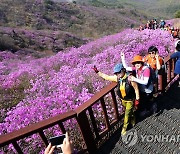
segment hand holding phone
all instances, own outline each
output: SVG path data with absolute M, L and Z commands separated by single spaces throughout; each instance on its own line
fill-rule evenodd
M 58 154 L 64 152 L 62 153 L 71 154 L 73 152 L 73 148 L 70 140 L 69 139 L 68 133 L 66 131 L 66 134 L 63 134 L 59 136 L 55 136 L 50 138 L 49 139 L 50 142 L 48 146 L 45 150 L 45 153 L 43 154 Z M 60 147 L 62 148 L 57 148 Z
M 63 135 L 56 136 L 49 138 L 49 140 L 52 146 L 62 145 L 60 144 L 62 144 L 65 137 L 66 137 L 65 134 L 61 134 Z

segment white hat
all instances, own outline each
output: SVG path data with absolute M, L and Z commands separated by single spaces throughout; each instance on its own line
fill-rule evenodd
M 177 40 L 175 43 L 175 52 L 176 52 L 180 49 L 179 48 L 179 46 L 177 51 L 177 45 L 178 47 L 179 45 L 180 47 L 180 40 Z
M 175 49 L 177 46 L 178 42 L 180 42 L 180 40 L 177 40 L 175 43 Z

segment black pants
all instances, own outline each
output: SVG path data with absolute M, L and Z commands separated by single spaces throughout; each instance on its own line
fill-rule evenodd
M 140 111 L 142 111 L 146 109 L 146 110 L 150 110 L 152 104 L 153 94 L 151 93 L 140 93 L 140 103 L 138 109 Z
M 137 122 L 143 120 L 146 116 L 147 116 L 149 115 L 145 115 L 145 117 L 143 115 L 143 118 L 141 113 L 144 111 L 149 111 L 149 114 L 152 106 L 153 100 L 153 93 L 148 94 L 146 93 L 140 93 L 140 100 L 138 108 L 135 113 L 135 114 L 137 121 Z

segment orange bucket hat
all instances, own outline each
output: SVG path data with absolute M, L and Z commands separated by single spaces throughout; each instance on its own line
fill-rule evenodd
M 137 55 L 135 56 L 134 57 L 132 63 L 132 64 L 136 62 L 140 62 L 144 63 L 142 56 L 138 55 Z

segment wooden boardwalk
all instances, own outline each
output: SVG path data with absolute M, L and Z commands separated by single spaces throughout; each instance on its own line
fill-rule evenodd
M 128 130 L 126 136 L 122 138 L 121 135 L 121 129 L 118 129 L 110 139 L 101 146 L 97 152 L 97 154 L 157 154 L 180 154 L 180 87 L 177 87 L 177 83 L 176 81 L 164 95 L 157 98 L 158 108 L 158 112 L 146 118 L 142 121 L 136 124 L 134 128 Z

